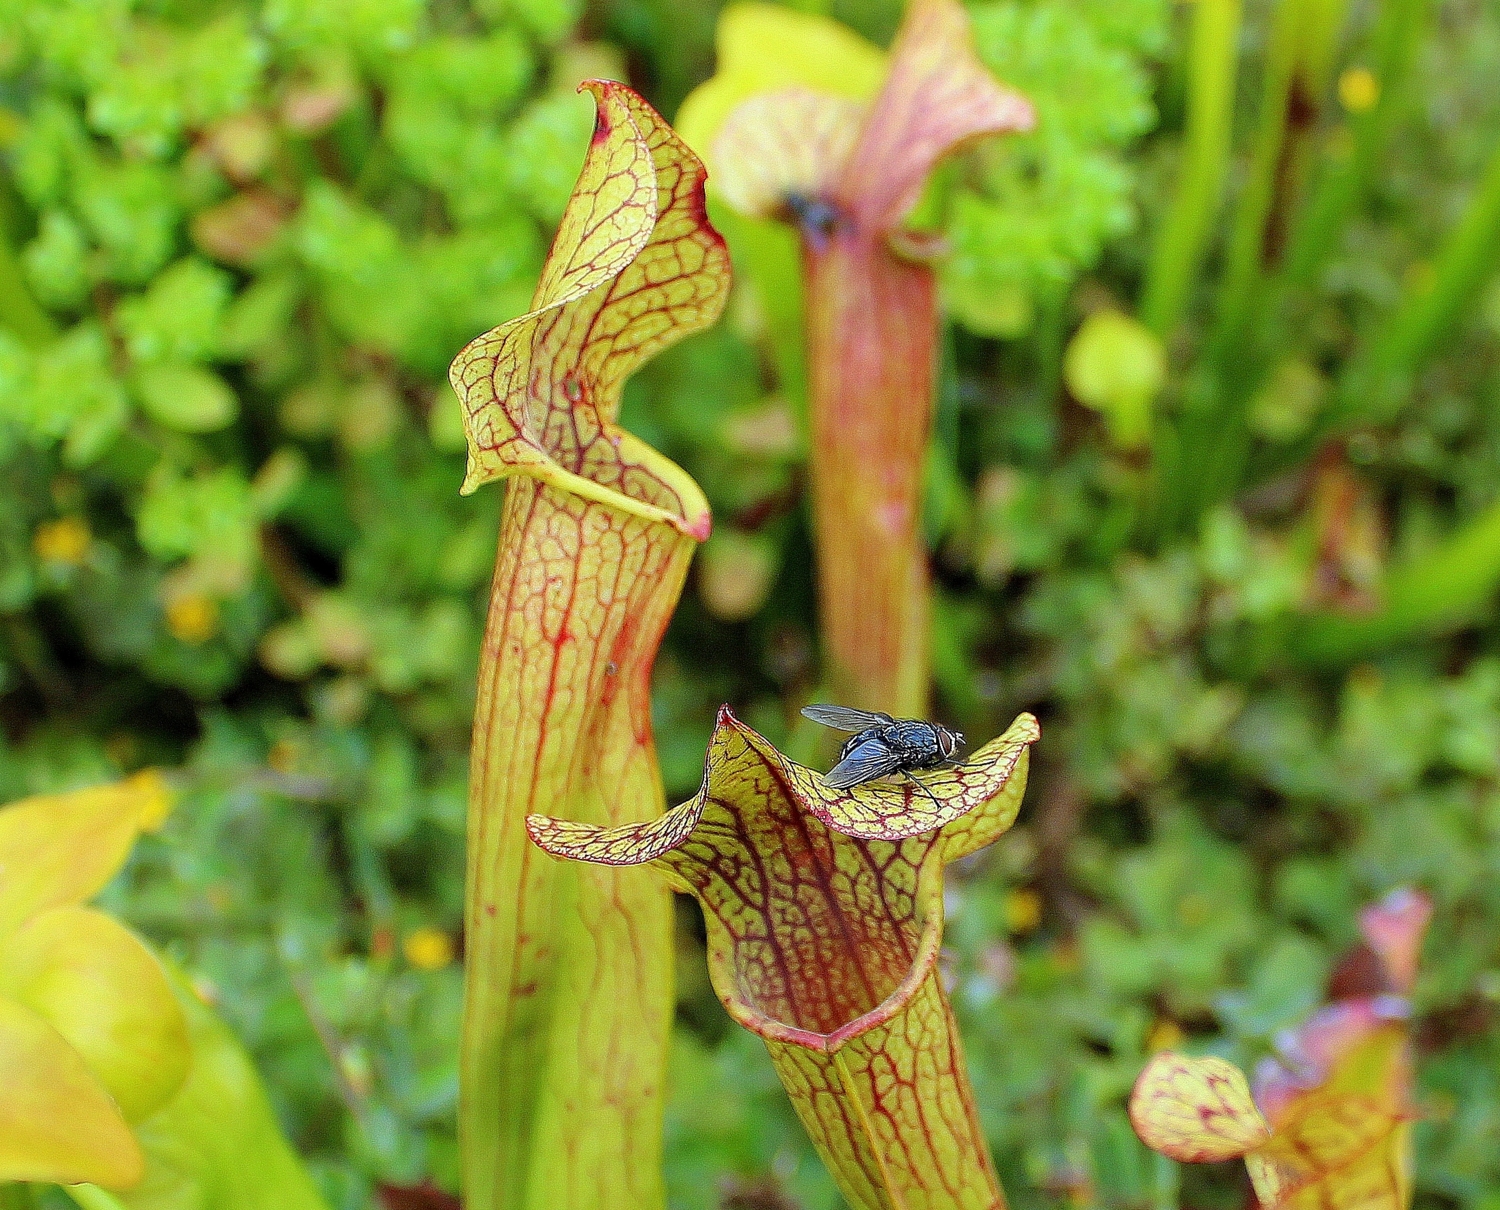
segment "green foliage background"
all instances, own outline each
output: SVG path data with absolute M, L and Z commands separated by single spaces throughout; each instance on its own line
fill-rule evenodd
M 402 945 L 415 929 L 460 933 L 466 732 L 500 494 L 459 499 L 463 438 L 443 370 L 464 340 L 523 310 L 591 129 L 582 77 L 626 76 L 667 114 L 712 70 L 713 2 L 687 0 L 2 0 L 0 26 L 0 800 L 155 765 L 183 766 L 184 802 L 111 893 L 114 907 L 191 969 L 254 1050 L 284 1120 L 339 1210 L 368 1205 L 378 1184 L 454 1186 L 459 968 L 414 966 Z M 1385 568 L 1419 561 L 1495 502 L 1500 473 L 1500 295 L 1492 234 L 1465 263 L 1473 284 L 1441 326 L 1439 356 L 1409 359 L 1379 408 L 1323 430 L 1312 419 L 1435 276 L 1434 255 L 1465 213 L 1500 136 L 1500 10 L 1483 0 L 1385 4 L 1417 14 L 1409 80 L 1389 99 L 1390 139 L 1311 285 L 1215 363 L 1206 351 L 1221 299 L 1203 284 L 1171 341 L 1157 437 L 1209 397 L 1241 400 L 1253 453 L 1239 468 L 1123 449 L 1063 385 L 1064 344 L 1085 315 L 1135 298 L 1176 179 L 1191 80 L 1188 7 L 1157 0 L 984 0 L 972 7 L 982 55 L 1038 104 L 1038 130 L 954 164 L 933 199 L 952 240 L 943 285 L 952 314 L 926 514 L 938 581 L 936 682 L 942 718 L 986 738 L 1024 707 L 1043 717 L 1040 765 L 1018 828 L 955 880 L 949 968 L 989 1137 L 1016 1207 L 1241 1206 L 1246 1187 L 1231 1167 L 1182 1173 L 1135 1143 L 1122 1103 L 1151 1043 L 1175 1032 L 1250 1064 L 1317 1001 L 1362 903 L 1403 881 L 1426 887 L 1439 905 L 1420 988 L 1419 1205 L 1500 1208 L 1500 638 L 1493 536 L 1424 585 L 1439 597 L 1467 575 L 1480 606 L 1436 611 L 1333 659 L 1298 659 L 1307 617 L 1379 607 Z M 696 474 L 718 518 L 657 670 L 657 735 L 672 800 L 692 792 L 716 705 L 726 699 L 775 740 L 804 744 L 790 723 L 817 680 L 797 382 L 778 380 L 763 298 L 748 278 L 724 324 L 664 357 L 630 385 L 625 422 Z M 757 1041 L 730 1028 L 704 980 L 697 917 L 685 907 L 668 1152 L 674 1207 L 833 1207 L 837 1197 L 799 1134 Z M 1230 199 L 1242 189 L 1272 6 L 1250 3 L 1243 28 Z M 1346 156 L 1350 124 L 1329 88 L 1312 100 L 1306 179 Z M 1353 2 L 1334 68 L 1376 61 L 1382 5 Z M 826 10 L 883 43 L 900 15 L 893 0 L 846 0 Z M 1205 281 L 1220 274 L 1220 217 Z

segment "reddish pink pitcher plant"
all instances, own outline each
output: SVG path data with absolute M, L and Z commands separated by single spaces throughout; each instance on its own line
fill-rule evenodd
M 922 482 L 936 387 L 939 304 L 931 259 L 940 246 L 903 228 L 937 162 L 971 139 L 1032 126 L 1030 103 L 992 78 L 974 53 L 967 14 L 957 0 L 914 0 L 893 46 L 888 75 L 871 104 L 797 87 L 753 96 L 729 113 L 713 145 L 721 195 L 741 213 L 795 222 L 801 234 L 809 373 L 812 488 L 822 630 L 834 693 L 855 706 L 909 715 L 924 714 L 928 697 L 930 586 L 921 522 Z

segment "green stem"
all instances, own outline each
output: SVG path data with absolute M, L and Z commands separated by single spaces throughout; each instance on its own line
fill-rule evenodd
M 1166 340 L 1181 318 L 1195 274 L 1201 264 L 1219 202 L 1230 150 L 1241 7 L 1239 0 L 1198 0 L 1193 23 L 1186 140 L 1183 166 L 1176 193 L 1153 252 L 1141 308 L 1142 320 L 1160 337 Z
M 1248 174 L 1238 202 L 1229 243 L 1216 342 L 1221 360 L 1240 344 L 1260 280 L 1267 224 L 1275 195 L 1289 118 L 1291 92 L 1298 56 L 1304 0 L 1280 0 L 1270 35 L 1258 126 L 1250 159 Z
M 1432 279 L 1412 285 L 1401 303 L 1367 353 L 1347 374 L 1340 396 L 1337 419 L 1369 418 L 1384 419 L 1398 405 L 1412 376 L 1461 325 L 1462 314 L 1489 279 L 1500 260 L 1500 146 L 1496 148 L 1463 218 L 1436 255 Z
M 1428 0 L 1385 0 L 1374 35 L 1374 73 L 1380 87 L 1380 98 L 1370 111 L 1352 119 L 1353 151 L 1341 160 L 1333 160 L 1316 189 L 1303 218 L 1294 232 L 1289 251 L 1285 276 L 1286 284 L 1296 290 L 1310 289 L 1361 196 L 1365 186 L 1388 141 L 1400 105 L 1409 68 L 1420 38 Z
M 1416 633 L 1436 633 L 1465 623 L 1486 603 L 1500 583 L 1500 501 L 1496 501 L 1462 527 L 1440 547 L 1390 572 L 1385 583 L 1383 608 L 1376 614 L 1361 616 L 1323 614 L 1307 618 L 1293 635 L 1291 649 L 1302 662 L 1322 666 L 1344 664 L 1367 656 Z

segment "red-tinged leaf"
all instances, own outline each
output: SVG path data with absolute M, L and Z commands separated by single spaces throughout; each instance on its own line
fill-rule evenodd
M 1257 1072 L 1252 1110 L 1268 1136 L 1247 1146 L 1221 1129 L 1225 1146 L 1203 1146 L 1194 1136 L 1193 1113 L 1206 1113 L 1215 1104 L 1247 1104 L 1239 1071 L 1219 1060 L 1153 1060 L 1143 1072 L 1131 1101 L 1131 1119 L 1143 1141 L 1157 1150 L 1182 1160 L 1213 1160 L 1244 1153 L 1262 1210 L 1406 1210 L 1411 1201 L 1409 1004 L 1400 996 L 1387 993 L 1338 1001 L 1319 1010 L 1301 1026 L 1278 1039 L 1279 1058 L 1265 1060 Z M 1419 937 L 1431 910 L 1423 896 L 1400 891 L 1361 917 L 1369 945 L 1387 961 L 1389 983 L 1413 981 Z M 1209 1063 L 1230 1069 L 1224 1087 L 1239 1081 L 1234 1095 L 1212 1099 L 1190 1079 L 1173 1085 L 1174 1064 L 1201 1065 Z M 1175 1105 L 1171 1113 L 1162 1113 L 1160 1104 Z
M 1410 1053 L 1404 1020 L 1393 1016 L 1400 1002 L 1392 996 L 1334 1004 L 1318 1012 L 1288 1043 L 1289 1058 L 1296 1070 L 1284 1063 L 1269 1063 L 1257 1076 L 1256 1096 L 1273 1127 L 1273 1139 L 1260 1153 L 1277 1168 L 1283 1191 L 1277 1208 L 1356 1210 L 1399 1210 L 1410 1201 L 1409 1120 Z
M 600 116 L 582 172 L 543 271 L 532 311 L 480 337 L 458 355 L 450 375 L 463 406 L 471 453 L 466 487 L 510 476 L 479 678 L 471 772 L 466 927 L 466 993 L 460 1104 L 465 1204 L 472 1210 L 585 1210 L 660 1206 L 662 1084 L 672 1003 L 671 905 L 664 889 L 627 874 L 537 861 L 526 840 L 523 816 L 540 805 L 570 820 L 606 825 L 658 815 L 664 806 L 650 730 L 649 671 L 696 545 L 709 531 L 708 505 L 690 476 L 615 424 L 624 380 L 645 358 L 718 317 L 728 292 L 729 268 L 723 242 L 705 220 L 702 165 L 642 99 L 623 85 L 593 81 Z
M 675 888 L 695 895 L 705 911 L 711 980 L 732 1017 L 765 1039 L 794 1104 L 845 1196 L 857 1208 L 990 1207 L 1002 1204 L 964 1074 L 955 1030 L 935 968 L 942 930 L 942 866 L 990 842 L 1013 823 L 1025 785 L 1027 749 L 1036 732 L 1028 715 L 944 781 L 931 784 L 945 825 L 895 841 L 848 836 L 829 827 L 825 819 L 906 831 L 907 823 L 879 812 L 848 811 L 817 774 L 794 764 L 724 708 L 710 745 L 700 794 L 657 820 L 607 829 L 531 816 L 527 826 L 538 844 L 555 855 L 615 865 L 652 863 Z
M 929 174 L 938 161 L 969 140 L 982 136 L 1030 129 L 1036 119 L 1029 100 L 995 80 L 975 54 L 967 13 L 957 0 L 914 0 L 892 50 L 891 72 L 874 103 L 852 156 L 838 183 L 835 196 L 866 228 L 889 231 L 897 227 L 916 203 Z
M 1379 903 L 1366 908 L 1360 915 L 1360 926 L 1367 943 L 1382 961 L 1388 978 L 1387 991 L 1408 995 L 1415 982 L 1422 939 L 1432 915 L 1432 903 L 1426 895 L 1408 888 L 1397 888 Z
M 1256 1107 L 1243 1073 L 1231 1063 L 1213 1056 L 1196 1058 L 1167 1051 L 1154 1056 L 1138 1078 L 1130 1099 L 1129 1114 L 1136 1133 L 1149 1147 L 1181 1162 L 1214 1162 L 1243 1157 L 1268 1141 L 1272 1132 Z

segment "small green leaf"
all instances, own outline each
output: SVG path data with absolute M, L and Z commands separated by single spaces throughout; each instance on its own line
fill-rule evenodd
M 176 364 L 144 365 L 131 379 L 135 395 L 147 415 L 166 427 L 184 432 L 212 432 L 227 426 L 236 418 L 239 408 L 237 396 L 222 379 L 210 371 L 195 366 Z
M 1152 403 L 1164 383 L 1166 370 L 1165 356 L 1160 341 L 1138 321 L 1116 310 L 1101 310 L 1087 318 L 1068 346 L 1063 369 L 1069 390 L 1080 401 L 1104 414 L 1115 442 L 1129 449 L 1141 445 L 1149 434 Z

